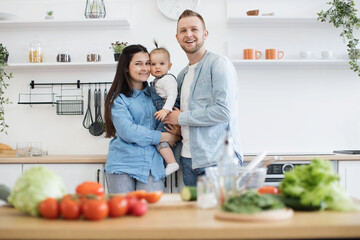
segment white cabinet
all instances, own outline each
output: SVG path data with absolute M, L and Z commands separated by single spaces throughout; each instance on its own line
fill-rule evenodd
M 338 171 L 340 178 L 340 183 L 345 189 L 350 196 L 355 198 L 360 199 L 360 161 L 339 161 L 338 167 Z
M 0 183 L 5 185 L 11 188 L 15 185 L 17 179 L 21 176 L 22 172 L 22 164 L 0 164 Z M 0 205 L 6 204 L 4 202 L 0 200 Z
M 104 164 L 23 164 L 23 170 L 24 172 L 28 169 L 34 166 L 44 166 L 52 170 L 62 178 L 65 184 L 67 193 L 75 193 L 76 186 L 85 181 L 96 181 L 100 183 L 104 186 L 104 179 L 103 174 Z

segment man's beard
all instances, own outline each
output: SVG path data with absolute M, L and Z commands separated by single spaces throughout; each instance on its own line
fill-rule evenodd
M 191 49 L 187 49 L 185 45 L 183 46 L 182 47 L 182 48 L 186 53 L 191 54 L 195 53 L 204 45 L 204 41 L 199 42 L 201 43 L 195 45 L 195 48 Z

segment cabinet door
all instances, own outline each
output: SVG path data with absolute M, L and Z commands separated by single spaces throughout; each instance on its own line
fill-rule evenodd
M 0 164 L 0 183 L 5 185 L 11 188 L 14 186 L 18 178 L 21 176 L 22 172 L 22 164 Z M 0 200 L 0 205 L 4 205 L 6 203 L 5 202 Z
M 52 170 L 62 178 L 65 184 L 67 193 L 75 193 L 76 186 L 85 181 L 97 181 L 104 186 L 104 181 L 103 172 L 104 164 L 23 164 L 23 170 L 25 171 L 30 168 L 36 166 L 43 166 L 48 168 Z
M 360 199 L 360 161 L 339 161 L 338 167 L 340 179 L 340 183 L 345 189 L 350 196 L 355 198 Z

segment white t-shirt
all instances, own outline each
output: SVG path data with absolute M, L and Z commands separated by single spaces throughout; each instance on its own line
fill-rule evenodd
M 163 107 L 164 108 L 170 111 L 172 111 L 177 97 L 177 82 L 175 78 L 171 75 L 166 75 L 161 78 L 157 80 L 156 81 L 155 86 L 155 90 L 158 95 L 164 99 L 166 99 L 165 103 Z
M 194 78 L 194 71 L 197 64 L 195 64 L 189 66 L 188 71 L 185 76 L 182 85 L 181 89 L 180 104 L 180 109 L 182 112 L 186 111 L 190 111 L 188 106 L 189 104 L 190 88 L 193 82 Z M 182 141 L 183 147 L 182 145 L 181 155 L 182 157 L 191 158 L 189 132 L 189 126 L 181 126 L 181 130 L 182 136 L 183 137 Z

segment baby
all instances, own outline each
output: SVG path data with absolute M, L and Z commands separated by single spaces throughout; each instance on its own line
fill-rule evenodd
M 161 121 L 166 117 L 168 113 L 172 111 L 174 105 L 179 108 L 179 104 L 177 101 L 177 83 L 176 79 L 174 75 L 168 73 L 172 65 L 170 61 L 170 55 L 168 51 L 164 48 L 159 48 L 157 42 L 155 42 L 156 48 L 150 52 L 150 69 L 151 75 L 155 77 L 154 81 L 151 84 L 151 93 L 153 101 L 157 110 L 158 111 L 154 114 L 157 120 Z M 179 165 L 176 161 L 173 152 L 168 143 L 164 142 L 157 145 L 157 149 L 164 159 L 167 164 L 165 170 L 167 176 L 179 169 Z M 163 132 L 167 131 L 166 130 L 162 121 L 157 129 Z

